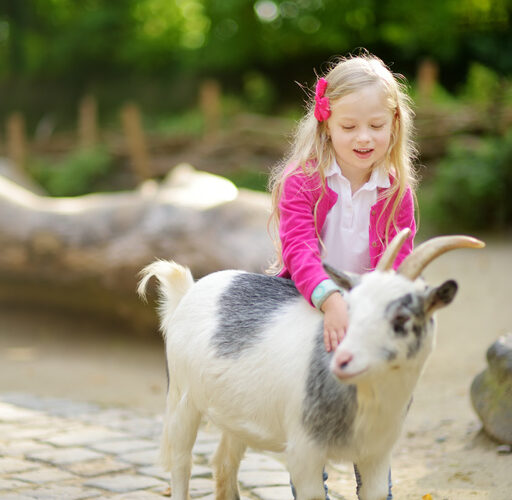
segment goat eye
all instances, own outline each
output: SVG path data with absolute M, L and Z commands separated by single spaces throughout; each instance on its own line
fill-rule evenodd
M 404 314 L 397 314 L 393 319 L 392 323 L 394 331 L 394 332 L 401 335 L 406 335 L 406 331 L 405 326 L 410 317 Z

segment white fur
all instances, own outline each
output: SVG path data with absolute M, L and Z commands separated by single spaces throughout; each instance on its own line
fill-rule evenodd
M 433 345 L 434 329 L 431 324 L 421 351 L 412 359 L 406 359 L 406 341 L 392 337 L 385 309 L 391 301 L 408 293 L 420 293 L 427 288 L 421 280 L 412 282 L 392 272 L 374 272 L 363 276 L 360 284 L 345 296 L 350 308 L 350 326 L 346 336 L 333 357 L 332 371 L 340 377 L 340 383 L 356 384 L 358 405 L 352 438 L 345 447 L 321 446 L 308 435 L 302 421 L 305 384 L 315 339 L 319 334 L 322 315 L 300 297 L 288 302 L 264 332 L 262 338 L 239 359 L 218 356 L 209 342 L 217 325 L 219 297 L 240 271 L 222 271 L 208 275 L 194 284 L 189 270 L 171 262 L 159 261 L 145 268 L 139 290 L 141 294 L 152 274 L 158 278 L 163 302 L 160 307 L 162 329 L 165 334 L 170 383 L 161 452 L 162 462 L 171 473 L 174 500 L 187 500 L 192 450 L 201 417 L 206 416 L 224 432 L 213 462 L 217 484 L 216 500 L 234 500 L 238 496 L 237 475 L 239 463 L 247 446 L 285 453 L 298 500 L 324 499 L 321 471 L 327 460 L 356 462 L 364 482 L 359 493 L 361 500 L 381 500 L 387 497 L 387 481 L 391 450 L 399 435 L 413 389 Z M 344 372 L 335 366 L 336 356 L 348 351 L 353 359 Z M 398 356 L 391 362 L 382 357 L 383 348 L 394 350 Z

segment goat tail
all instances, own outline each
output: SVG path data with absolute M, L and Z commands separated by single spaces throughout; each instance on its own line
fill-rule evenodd
M 159 312 L 162 319 L 172 315 L 182 298 L 194 283 L 193 277 L 189 268 L 180 265 L 173 261 L 157 260 L 143 269 L 140 274 L 141 278 L 137 290 L 140 297 L 146 301 L 146 290 L 148 282 L 151 277 L 155 276 L 159 283 L 159 289 L 160 301 Z

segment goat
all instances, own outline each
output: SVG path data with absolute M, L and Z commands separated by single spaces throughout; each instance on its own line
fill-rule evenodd
M 209 274 L 195 283 L 190 270 L 173 262 L 157 261 L 143 269 L 138 291 L 144 299 L 148 280 L 154 275 L 159 280 L 161 329 L 166 340 L 166 353 L 170 380 L 161 449 L 162 464 L 171 472 L 173 496 L 176 500 L 188 500 L 193 447 L 202 416 L 206 417 L 221 429 L 221 440 L 212 461 L 216 483 L 216 500 L 233 500 L 239 498 L 237 475 L 246 447 L 285 453 L 289 473 L 299 500 L 325 499 L 321 471 L 328 460 L 354 462 L 359 472 L 358 497 L 362 500 L 379 500 L 387 498 L 391 451 L 398 437 L 422 368 L 434 345 L 434 311 L 449 304 L 456 294 L 457 284 L 452 279 L 436 287 L 428 286 L 419 276 L 426 265 L 439 255 L 453 248 L 485 246 L 478 240 L 464 236 L 443 236 L 425 242 L 403 261 L 396 273 L 391 268 L 399 249 L 410 233 L 406 228 L 389 244 L 375 271 L 361 275 L 339 272 L 325 265 L 326 271 L 344 291 L 349 310 L 349 326 L 344 339 L 333 353 L 327 353 L 323 345 L 323 315 L 307 303 L 290 280 L 241 271 L 227 270 Z

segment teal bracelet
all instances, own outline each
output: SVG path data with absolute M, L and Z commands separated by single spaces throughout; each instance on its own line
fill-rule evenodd
M 318 284 L 313 291 L 311 296 L 311 300 L 314 305 L 319 310 L 325 301 L 332 293 L 339 292 L 343 295 L 343 290 L 335 284 L 332 279 L 326 279 Z

